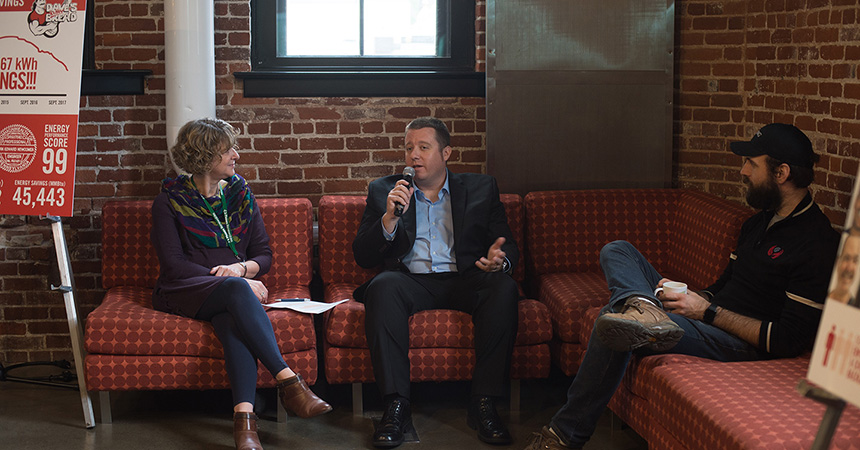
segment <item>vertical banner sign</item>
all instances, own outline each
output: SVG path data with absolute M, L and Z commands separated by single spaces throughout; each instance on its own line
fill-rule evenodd
M 841 242 L 830 283 L 829 292 L 826 300 L 807 375 L 809 380 L 833 394 L 860 407 L 860 293 L 857 288 L 860 284 L 860 192 L 860 182 L 856 180 Z
M 76 147 L 86 0 L 0 0 L 0 214 L 72 216 L 74 191 Z

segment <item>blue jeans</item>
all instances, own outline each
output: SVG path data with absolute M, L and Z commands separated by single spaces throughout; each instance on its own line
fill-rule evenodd
M 582 364 L 569 389 L 566 403 L 551 420 L 552 429 L 571 447 L 581 447 L 587 442 L 593 433 L 599 418 L 621 381 L 633 352 L 618 352 L 610 350 L 592 333 Z M 616 241 L 608 244 L 601 250 L 600 263 L 606 277 L 611 294 L 609 304 L 601 310 L 601 314 L 612 311 L 619 312 L 626 299 L 633 295 L 648 298 L 660 305 L 653 292 L 662 277 L 635 247 L 626 241 Z M 668 316 L 686 332 L 677 345 L 665 353 L 675 353 L 707 358 L 719 361 L 742 361 L 762 359 L 767 356 L 747 342 L 716 327 L 669 312 Z M 635 350 L 636 356 L 644 356 L 657 353 L 646 348 Z
M 196 318 L 211 322 L 224 350 L 225 364 L 232 391 L 234 405 L 244 402 L 254 403 L 257 378 L 257 360 L 259 359 L 273 376 L 288 367 L 281 354 L 275 337 L 273 328 L 264 308 L 245 279 L 234 277 L 227 277 L 208 297 L 198 312 Z

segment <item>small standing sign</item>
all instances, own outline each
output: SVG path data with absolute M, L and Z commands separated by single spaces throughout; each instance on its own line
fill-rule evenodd
M 848 214 L 832 275 L 807 374 L 807 378 L 814 386 L 801 379 L 798 389 L 802 394 L 823 403 L 827 408 L 812 446 L 812 450 L 823 450 L 829 447 L 846 401 L 860 407 L 860 296 L 857 289 L 860 284 L 860 194 L 860 183 L 855 181 Z
M 0 86 L 0 214 L 72 216 L 73 208 L 75 167 L 85 10 L 86 0 L 67 0 L 54 3 L 43 0 L 10 0 L 0 2 Z
M 834 267 L 828 294 L 825 304 L 808 371 L 808 379 L 820 387 L 855 405 L 860 406 L 860 296 L 857 291 L 860 284 L 860 193 L 860 183 L 855 182 L 848 215 Z
M 62 285 L 53 288 L 63 292 L 85 422 L 88 428 L 95 426 L 92 404 L 85 385 L 82 333 L 78 319 L 68 252 L 60 218 L 72 216 L 74 204 L 75 168 L 86 0 L 0 0 L 0 214 L 47 216 L 51 221 Z

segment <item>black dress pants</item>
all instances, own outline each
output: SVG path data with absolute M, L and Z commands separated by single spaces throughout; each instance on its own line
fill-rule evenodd
M 429 309 L 453 309 L 471 314 L 474 327 L 476 362 L 471 391 L 473 395 L 500 397 L 506 395 L 510 373 L 511 355 L 517 332 L 519 295 L 516 282 L 507 274 L 499 272 L 493 273 L 474 270 L 465 273 L 413 274 L 395 271 L 382 272 L 369 283 L 364 296 L 366 333 L 376 380 L 382 395 L 398 394 L 410 398 L 409 328 L 408 321 L 412 314 Z

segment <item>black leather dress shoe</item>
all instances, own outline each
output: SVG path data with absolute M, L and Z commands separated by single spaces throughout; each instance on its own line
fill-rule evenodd
M 404 431 L 412 422 L 410 405 L 402 400 L 393 400 L 387 407 L 377 427 L 373 436 L 373 445 L 378 448 L 392 448 L 401 445 L 404 439 Z
M 467 419 L 467 423 L 470 428 L 477 430 L 478 437 L 481 441 L 492 444 L 504 445 L 512 443 L 512 438 L 507 428 L 497 414 L 494 403 L 491 397 L 480 397 L 471 401 L 468 410 Z

